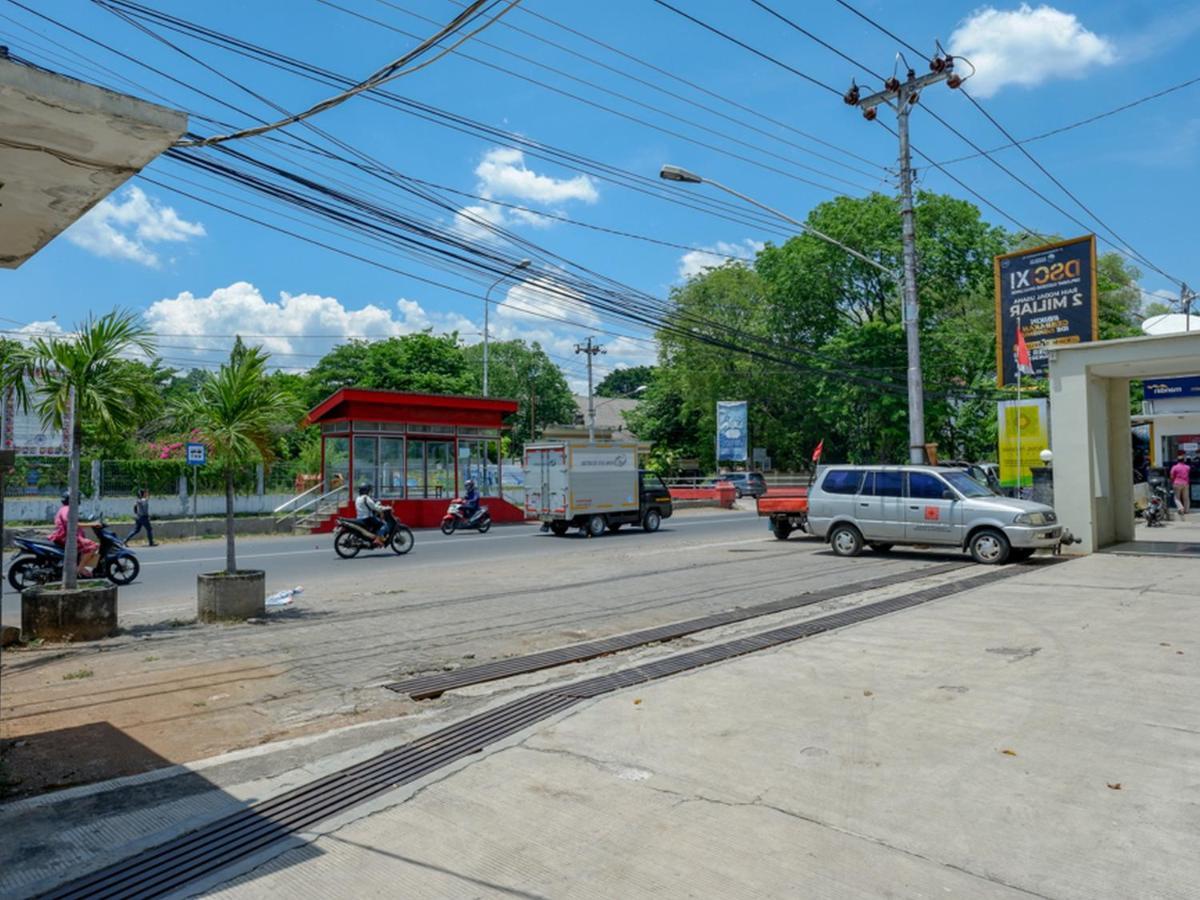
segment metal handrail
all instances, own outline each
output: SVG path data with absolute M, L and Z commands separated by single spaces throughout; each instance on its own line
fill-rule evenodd
M 318 506 L 328 498 L 345 490 L 348 492 L 348 484 L 343 484 L 327 492 L 305 502 L 286 512 L 281 512 L 288 506 L 323 486 L 323 482 L 286 502 L 274 511 L 275 515 L 280 518 L 290 515 L 297 515 L 313 506 Z
M 273 513 L 277 515 L 283 511 L 289 506 L 315 491 L 320 490 L 324 484 L 323 480 L 317 482 L 314 486 L 303 492 L 289 499 L 279 506 L 274 509 Z

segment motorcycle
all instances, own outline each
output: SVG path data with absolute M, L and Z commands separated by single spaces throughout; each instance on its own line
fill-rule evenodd
M 14 590 L 20 591 L 26 588 L 62 580 L 65 553 L 64 548 L 43 538 L 14 537 L 14 542 L 21 550 L 8 570 L 8 581 Z M 99 542 L 99 559 L 94 571 L 94 577 L 104 578 L 120 586 L 131 584 L 140 574 L 140 564 L 136 556 L 114 532 L 102 520 L 92 528 Z
M 468 518 L 464 508 L 464 501 L 460 498 L 453 498 L 441 523 L 441 531 L 448 536 L 458 530 L 476 529 L 482 534 L 487 532 L 493 524 L 487 506 L 480 506 L 476 512 Z
M 1153 472 L 1147 480 L 1150 488 L 1148 503 L 1143 515 L 1148 527 L 1164 527 L 1168 516 L 1168 507 L 1170 500 L 1170 494 L 1165 476 Z
M 369 551 L 389 547 L 398 555 L 408 554 L 415 542 L 412 531 L 396 519 L 391 508 L 384 505 L 383 519 L 388 529 L 387 537 L 382 544 L 376 542 L 377 532 L 353 518 L 339 516 L 335 530 L 334 545 L 335 552 L 342 558 L 349 559 L 354 557 L 364 550 Z

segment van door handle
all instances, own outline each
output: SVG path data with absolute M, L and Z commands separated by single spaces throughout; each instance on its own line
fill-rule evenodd
M 870 506 L 869 502 L 860 502 L 859 506 L 864 507 L 868 507 Z
M 920 505 L 911 505 L 908 507 L 912 510 L 916 510 L 920 509 Z

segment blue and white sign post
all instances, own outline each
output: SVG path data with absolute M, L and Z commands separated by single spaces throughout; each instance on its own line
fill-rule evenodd
M 193 488 L 192 492 L 193 506 L 193 538 L 198 534 L 198 468 L 207 464 L 207 447 L 202 443 L 189 441 L 186 445 L 186 462 L 193 472 Z
M 717 465 L 722 461 L 746 462 L 748 454 L 748 403 L 744 401 L 718 401 L 716 413 L 717 421 Z

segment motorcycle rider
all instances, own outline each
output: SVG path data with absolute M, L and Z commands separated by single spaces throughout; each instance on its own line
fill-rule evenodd
M 466 492 L 463 498 L 462 510 L 467 523 L 472 522 L 480 507 L 480 494 L 473 479 L 468 479 L 465 483 Z
M 100 523 L 81 521 L 77 525 L 77 571 L 80 577 L 91 578 L 99 559 L 99 544 L 83 536 L 83 529 L 95 527 Z M 70 499 L 69 494 L 64 493 L 61 498 L 62 504 L 54 519 L 54 528 L 48 537 L 51 542 L 65 549 Z
M 356 502 L 356 510 L 357 522 L 375 535 L 375 542 L 378 547 L 386 542 L 387 535 L 387 525 L 382 515 L 384 506 L 372 497 L 373 487 L 370 483 L 364 483 L 359 486 Z

